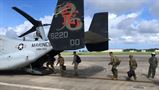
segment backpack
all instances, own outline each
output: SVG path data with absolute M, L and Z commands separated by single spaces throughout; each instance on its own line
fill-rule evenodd
M 76 59 L 77 64 L 78 63 L 81 63 L 81 59 L 77 54 Z
M 66 70 L 66 66 L 64 64 L 62 67 L 62 70 Z
M 133 66 L 137 67 L 137 64 L 135 60 L 131 61 L 130 60 L 131 66 Z
M 122 60 L 120 60 L 116 57 L 115 56 L 116 61 L 116 65 L 120 65 L 121 61 Z

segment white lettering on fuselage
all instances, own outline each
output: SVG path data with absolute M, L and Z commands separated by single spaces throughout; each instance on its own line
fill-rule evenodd
M 44 42 L 46 43 L 34 43 L 33 42 L 32 47 L 50 47 L 52 45 L 48 42 Z

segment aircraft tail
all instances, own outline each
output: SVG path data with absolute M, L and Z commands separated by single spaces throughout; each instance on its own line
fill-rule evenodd
M 70 50 L 79 49 L 84 47 L 84 1 L 82 0 L 58 0 L 58 1 L 55 14 L 53 18 L 49 32 L 48 37 L 54 50 Z
M 85 40 L 86 46 L 89 52 L 90 51 L 101 51 L 108 50 L 109 43 L 108 40 L 109 42 L 108 35 L 108 12 L 103 12 L 101 13 L 96 13 L 93 18 L 91 25 L 88 32 L 85 33 Z

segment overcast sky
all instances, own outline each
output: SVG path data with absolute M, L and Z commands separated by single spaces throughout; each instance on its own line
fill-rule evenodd
M 85 31 L 89 30 L 88 29 L 94 13 L 101 12 L 109 12 L 109 36 L 111 40 L 109 46 L 114 49 L 115 48 L 135 48 L 139 49 L 152 48 L 159 48 L 159 0 L 84 0 L 85 5 Z M 0 34 L 6 35 L 11 36 L 9 35 L 15 36 L 16 34 L 20 35 L 22 32 L 26 31 L 32 27 L 32 25 L 23 17 L 10 8 L 14 6 L 15 6 L 23 10 L 35 18 L 39 20 L 42 20 L 43 23 L 51 23 L 52 17 L 57 1 L 58 0 L 0 0 Z

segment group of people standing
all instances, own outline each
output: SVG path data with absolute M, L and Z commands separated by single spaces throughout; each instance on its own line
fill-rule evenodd
M 156 57 L 155 58 L 156 54 L 154 53 L 152 53 L 151 56 L 148 61 L 149 63 L 149 68 L 147 78 L 151 78 L 149 77 L 154 78 L 155 77 L 156 69 L 158 65 L 158 61 Z M 110 60 L 111 60 L 109 64 L 107 65 L 112 65 L 112 69 L 111 70 L 113 74 L 113 75 L 112 79 L 116 79 L 114 80 L 118 79 L 118 71 L 117 67 L 118 67 L 121 61 L 114 55 L 113 56 L 113 52 L 109 52 L 110 58 L 111 56 Z M 134 55 L 129 55 L 129 71 L 127 72 L 128 76 L 128 80 L 130 80 L 132 76 L 133 77 L 135 81 L 137 79 L 135 71 L 138 65 L 137 62 L 133 56 Z
M 64 71 L 66 70 L 65 61 L 63 57 L 62 57 L 60 53 L 59 52 L 56 65 L 59 65 L 60 69 L 61 76 L 64 76 Z M 76 52 L 73 52 L 73 56 L 74 54 L 73 59 L 72 65 L 74 65 L 74 75 L 77 76 L 78 74 L 78 66 L 81 61 L 80 57 L 78 56 Z M 49 68 L 50 69 L 49 65 L 50 67 L 51 65 L 51 69 L 56 73 L 56 71 L 54 67 L 54 64 L 56 60 L 55 57 L 50 57 L 52 56 L 47 55 L 48 61 L 46 65 L 48 69 Z

